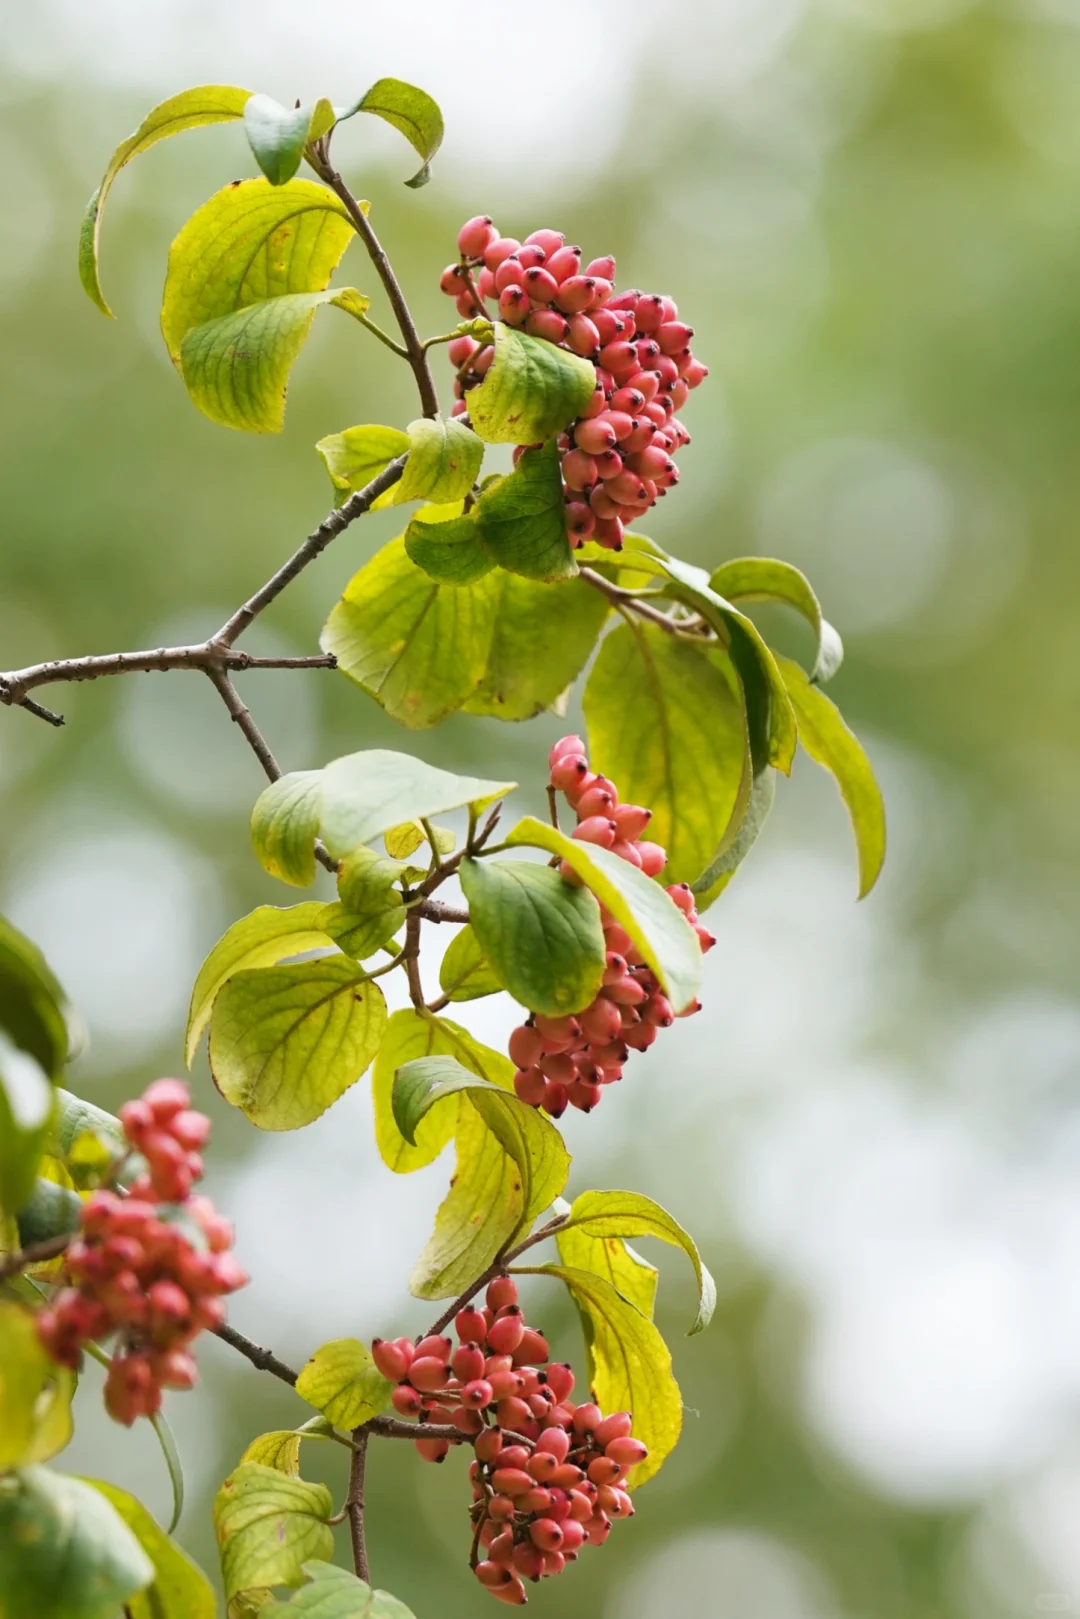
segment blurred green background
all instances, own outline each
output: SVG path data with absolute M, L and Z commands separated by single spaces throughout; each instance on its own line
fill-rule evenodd
M 110 150 L 157 98 L 196 81 L 347 101 L 383 72 L 420 82 L 445 106 L 449 138 L 427 191 L 405 190 L 414 155 L 373 120 L 343 128 L 336 150 L 393 256 L 426 331 L 447 325 L 437 281 L 463 217 L 487 210 L 508 233 L 555 224 L 593 253 L 617 253 L 622 281 L 675 295 L 712 374 L 685 413 L 695 438 L 652 532 L 695 563 L 762 551 L 806 568 L 849 649 L 833 690 L 879 768 L 890 815 L 891 856 L 878 891 L 856 908 L 854 856 L 832 784 L 801 760 L 748 864 L 712 913 L 705 1012 L 658 1043 L 594 1117 L 568 1119 L 575 1187 L 632 1184 L 662 1199 L 701 1239 L 722 1291 L 714 1328 L 688 1343 L 689 1280 L 667 1253 L 660 1300 L 687 1406 L 685 1441 L 606 1548 L 534 1594 L 534 1612 L 569 1619 L 1004 1619 L 1080 1609 L 1080 1006 L 1077 1002 L 1080 382 L 1080 4 L 1075 0 L 626 0 L 551 8 L 235 0 L 0 0 L 0 135 L 5 191 L 0 249 L 0 665 L 152 644 L 212 627 L 283 559 L 331 503 L 313 440 L 359 421 L 406 423 L 415 412 L 408 372 L 354 326 L 324 313 L 296 370 L 283 437 L 249 440 L 203 421 L 173 374 L 155 325 L 167 243 L 195 205 L 253 164 L 235 127 L 198 133 L 146 156 L 119 181 L 105 228 L 104 279 L 120 322 L 106 323 L 83 297 L 73 269 L 77 220 Z M 91 1043 L 71 1083 L 109 1107 L 159 1072 L 177 1071 L 187 994 L 202 956 L 227 924 L 259 901 L 288 902 L 250 856 L 245 819 L 261 778 L 206 683 L 153 675 L 54 692 L 66 729 L 0 710 L 0 905 L 42 944 L 86 1017 Z M 308 1132 L 261 1137 L 217 1100 L 201 1057 L 194 1082 L 216 1125 L 209 1190 L 238 1223 L 238 1248 L 255 1281 L 232 1309 L 236 1323 L 297 1362 L 324 1338 L 421 1327 L 428 1312 L 402 1295 L 448 1168 L 397 1181 L 376 1161 L 364 1083 Z M 241 676 L 243 690 L 288 769 L 375 744 L 522 780 L 521 805 L 537 810 L 554 718 L 515 728 L 461 718 L 419 736 L 402 733 L 341 676 Z M 428 1468 L 407 1447 L 383 1444 L 372 1454 L 370 1539 L 376 1580 L 428 1619 L 490 1612 L 468 1571 L 464 1462 Z M 210 1498 L 253 1435 L 304 1418 L 298 1400 L 210 1342 L 201 1391 L 170 1406 L 191 1483 L 181 1539 L 211 1567 Z M 321 622 L 351 572 L 394 532 L 385 513 L 352 528 L 259 625 L 251 650 L 314 651 Z M 151 1439 L 114 1429 L 84 1393 L 70 1469 L 114 1477 L 163 1509 L 164 1473 Z M 536 1290 L 529 1311 L 580 1364 L 577 1329 L 559 1299 Z M 480 1002 L 470 1022 L 482 1039 L 501 1040 L 513 1013 Z M 338 1460 L 310 1446 L 307 1470 L 343 1486 Z M 371 290 L 358 247 L 344 278 Z

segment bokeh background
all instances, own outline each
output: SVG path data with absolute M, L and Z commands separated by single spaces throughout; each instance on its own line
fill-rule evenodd
M 699 1236 L 722 1290 L 714 1328 L 687 1343 L 693 1301 L 677 1255 L 664 1254 L 661 1304 L 687 1406 L 685 1440 L 607 1547 L 534 1595 L 534 1612 L 569 1619 L 1007 1619 L 1080 1609 L 1080 1003 L 1077 999 L 1080 633 L 1080 2 L 1068 0 L 587 0 L 573 7 L 276 0 L 0 0 L 0 665 L 151 644 L 213 626 L 281 561 L 330 504 L 313 440 L 352 423 L 411 419 L 410 375 L 359 330 L 324 314 L 296 370 L 284 437 L 250 440 L 204 422 L 173 375 L 155 324 L 167 243 L 195 205 L 253 164 L 237 127 L 199 132 L 144 156 L 118 183 L 106 224 L 103 274 L 120 322 L 107 324 L 82 296 L 73 267 L 78 216 L 114 145 L 165 93 L 207 80 L 346 102 L 385 72 L 423 84 L 445 107 L 449 135 L 427 191 L 405 190 L 414 154 L 373 119 L 346 125 L 336 144 L 430 332 L 447 324 L 436 281 L 463 217 L 488 210 L 513 234 L 548 223 L 619 259 L 623 281 L 673 293 L 713 372 L 686 412 L 695 438 L 653 532 L 695 563 L 761 551 L 805 566 L 849 648 L 834 691 L 871 752 L 889 803 L 890 857 L 878 891 L 856 907 L 854 855 L 833 784 L 802 759 L 750 861 L 713 912 L 705 1012 L 665 1036 L 592 1119 L 568 1118 L 575 1186 L 635 1185 L 660 1198 Z M 221 930 L 258 902 L 289 903 L 250 856 L 245 819 L 261 778 L 207 684 L 153 675 L 54 692 L 69 721 L 58 733 L 22 712 L 0 711 L 0 906 L 41 943 L 84 1014 L 91 1040 L 71 1083 L 107 1107 L 181 1061 L 180 1034 L 196 967 Z M 365 1083 L 305 1133 L 262 1137 L 219 1102 L 200 1057 L 194 1083 L 216 1122 L 210 1191 L 239 1224 L 239 1252 L 256 1279 L 232 1312 L 238 1325 L 297 1361 L 326 1337 L 415 1329 L 429 1312 L 404 1297 L 404 1279 L 445 1186 L 446 1164 L 398 1181 L 376 1159 Z M 515 728 L 468 719 L 407 736 L 342 677 L 318 673 L 240 677 L 274 747 L 291 769 L 375 744 L 522 780 L 521 805 L 537 809 L 554 718 Z M 370 1534 L 376 1578 L 424 1618 L 463 1619 L 489 1610 L 467 1573 L 464 1463 L 428 1468 L 407 1447 L 382 1444 L 372 1456 Z M 212 1341 L 200 1394 L 171 1404 L 191 1489 L 181 1539 L 212 1567 L 212 1490 L 258 1431 L 304 1419 L 299 1401 Z M 389 513 L 353 527 L 259 626 L 250 648 L 305 653 L 349 574 L 394 532 Z M 114 1429 L 84 1395 L 70 1467 L 122 1481 L 163 1510 L 167 1489 L 153 1441 Z M 529 1311 L 579 1361 L 577 1330 L 559 1297 L 536 1291 Z M 477 1002 L 469 1021 L 482 1039 L 501 1040 L 513 1011 Z M 338 1459 L 310 1446 L 305 1470 L 343 1486 Z

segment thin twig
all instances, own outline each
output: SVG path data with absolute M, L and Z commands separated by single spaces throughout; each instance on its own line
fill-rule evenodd
M 365 315 L 361 315 L 357 317 L 362 325 L 367 329 L 381 342 L 399 357 L 409 360 L 409 355 L 406 349 Z
M 532 1233 L 521 1242 L 507 1252 L 499 1255 L 476 1280 L 444 1310 L 425 1336 L 439 1335 L 461 1309 L 465 1308 L 476 1294 L 498 1275 L 502 1274 L 511 1262 L 533 1247 L 553 1236 L 567 1224 L 568 1216 L 557 1217 Z
M 371 1581 L 367 1554 L 364 1519 L 365 1503 L 364 1489 L 368 1435 L 369 1430 L 362 1426 L 353 1431 L 354 1447 L 352 1455 L 346 1509 L 349 1519 L 353 1561 L 356 1576 L 366 1582 Z
M 469 913 L 466 909 L 455 907 L 434 899 L 424 899 L 415 909 L 417 914 L 425 920 L 435 923 L 447 923 L 464 924 L 469 922 Z
M 241 730 L 271 782 L 276 781 L 282 774 L 281 768 L 247 707 L 242 701 L 234 683 L 228 674 L 220 670 L 210 668 L 208 672 L 212 683 L 220 694 L 233 720 Z
M 392 461 L 380 474 L 362 489 L 353 493 L 312 531 L 293 555 L 256 593 L 235 612 L 213 639 L 219 646 L 231 647 L 253 620 L 269 606 L 294 579 L 341 533 L 354 521 L 368 511 L 376 499 L 400 479 L 407 457 L 401 456 Z
M 261 1347 L 226 1322 L 212 1329 L 214 1334 L 241 1354 L 257 1369 L 269 1372 L 294 1388 L 299 1374 L 271 1351 Z
M 324 142 L 316 144 L 312 155 L 317 159 L 313 164 L 322 179 L 343 203 L 356 230 L 365 246 L 385 289 L 403 338 L 409 363 L 414 373 L 424 416 L 433 418 L 439 415 L 439 401 L 427 356 L 405 297 L 388 258 L 363 209 L 331 162 Z
M 631 612 L 672 634 L 679 633 L 681 626 L 670 616 L 652 607 L 633 592 L 625 590 L 609 581 L 589 567 L 582 567 L 579 571 L 579 577 L 608 598 L 618 609 Z

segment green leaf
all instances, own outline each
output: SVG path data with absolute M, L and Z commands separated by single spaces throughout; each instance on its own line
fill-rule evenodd
M 710 586 L 714 592 L 732 602 L 740 600 L 776 601 L 790 605 L 805 618 L 814 632 L 816 640 L 815 659 L 810 678 L 815 683 L 825 683 L 836 673 L 843 659 L 843 645 L 837 630 L 823 618 L 818 600 L 808 580 L 798 569 L 783 561 L 758 557 L 746 557 L 727 561 L 711 575 Z
M 332 1497 L 326 1486 L 295 1479 L 256 1463 L 242 1463 L 226 1480 L 215 1498 L 213 1519 L 220 1552 L 226 1598 L 251 1588 L 301 1584 L 303 1564 L 310 1558 L 329 1559 L 333 1553 L 333 1534 L 327 1523 L 333 1511 Z
M 534 863 L 468 859 L 458 868 L 462 887 L 469 904 L 471 923 L 480 946 L 501 986 L 526 1008 L 555 1018 L 583 1010 L 594 1001 L 602 982 L 606 959 L 599 905 L 589 889 L 571 885 L 549 866 Z
M 565 509 L 558 448 L 554 441 L 523 453 L 515 470 L 506 477 L 488 482 L 475 507 L 481 542 L 500 567 L 529 579 L 550 582 L 573 577 L 578 571 L 565 522 Z
M 494 627 L 494 596 L 486 579 L 469 588 L 440 584 L 408 557 L 402 535 L 383 548 L 353 577 L 328 620 L 321 638 L 322 649 L 336 656 L 340 670 L 370 693 L 392 717 L 413 729 L 434 725 L 461 706 L 483 679 Z
M 409 435 L 399 429 L 375 425 L 360 425 L 320 439 L 315 447 L 325 464 L 332 483 L 343 501 L 350 494 L 364 488 L 384 471 L 395 460 L 408 452 L 410 445 Z M 400 485 L 396 485 L 379 496 L 372 505 L 373 511 L 396 503 Z
M 82 1204 L 77 1193 L 51 1179 L 39 1177 L 35 1182 L 30 1196 L 17 1212 L 17 1227 L 20 1243 L 24 1248 L 55 1237 L 78 1229 Z
M 528 719 L 554 705 L 581 673 L 611 609 L 606 597 L 579 578 L 552 584 L 538 583 L 500 569 L 491 584 L 498 593 L 494 630 L 486 670 L 479 686 L 462 706 L 462 712 L 511 720 Z
M 860 882 L 858 898 L 864 898 L 875 884 L 885 859 L 886 833 L 884 803 L 867 755 L 831 700 L 813 685 L 799 665 L 785 658 L 779 658 L 779 665 L 797 715 L 799 740 L 812 759 L 833 773 L 852 821 L 858 853 Z
M 356 317 L 366 312 L 371 301 L 352 288 L 282 294 L 189 329 L 181 340 L 180 365 L 184 381 L 195 404 L 211 420 L 243 431 L 274 434 L 283 430 L 287 387 L 291 369 L 307 338 L 317 308 L 328 303 Z
M 327 908 L 319 902 L 309 902 L 286 908 L 262 906 L 232 925 L 213 948 L 200 970 L 193 989 L 185 1041 L 185 1059 L 190 1068 L 203 1031 L 209 1021 L 215 998 L 223 987 L 237 972 L 274 965 L 287 957 L 326 947 L 330 940 L 319 920 Z
M 370 750 L 340 757 L 323 770 L 321 832 L 330 852 L 337 858 L 363 844 L 368 844 L 405 821 L 420 821 L 464 807 L 478 814 L 514 789 L 516 783 L 480 779 L 448 773 L 411 756 L 388 750 Z
M 525 817 L 506 835 L 508 845 L 542 848 L 566 861 L 633 940 L 640 954 L 656 975 L 677 1013 L 689 1006 L 697 995 L 701 973 L 701 947 L 689 923 L 660 885 L 610 851 L 571 838 L 532 817 Z
M 502 323 L 494 323 L 494 360 L 482 383 L 469 394 L 469 415 L 475 431 L 484 442 L 535 445 L 554 438 L 582 411 L 596 389 L 596 370 L 589 361 Z
M 444 131 L 443 117 L 438 104 L 422 90 L 396 78 L 384 78 L 377 81 L 356 104 L 341 116 L 350 117 L 358 111 L 378 116 L 398 130 L 410 143 L 423 161 L 423 167 L 405 184 L 414 189 L 424 186 L 430 178 L 430 162 L 442 142 Z
M 318 834 L 321 811 L 322 771 L 288 772 L 260 794 L 252 812 L 251 831 L 256 854 L 266 871 L 290 885 L 302 887 L 310 886 L 315 874 L 314 841 Z
M 62 1450 L 70 1440 L 73 1430 L 70 1405 L 75 1385 L 74 1374 L 57 1366 L 43 1349 L 33 1315 L 17 1303 L 0 1301 L 0 1475 L 12 1468 L 43 1461 Z
M 624 801 L 650 806 L 654 815 L 646 835 L 667 849 L 664 883 L 693 882 L 714 856 L 738 810 L 743 773 L 748 766 L 742 692 L 737 673 L 726 651 L 712 644 L 677 637 L 639 619 L 619 626 L 604 639 L 584 692 L 584 708 L 594 769 L 617 782 Z
M 357 916 L 338 904 L 328 905 L 323 912 L 323 923 L 327 936 L 347 955 L 355 959 L 365 959 L 380 950 L 393 938 L 405 921 L 405 906 L 399 901 L 389 905 L 380 913 L 368 916 Z
M 520 1101 L 516 1094 L 475 1075 L 451 1056 L 435 1056 L 412 1060 L 399 1068 L 393 1091 L 394 1116 L 403 1137 L 414 1144 L 416 1128 L 426 1113 L 445 1099 L 462 1092 L 520 1171 L 523 1208 L 521 1227 L 527 1227 L 560 1194 L 567 1180 L 570 1159 L 558 1131 L 535 1109 Z
M 383 1591 L 375 1590 L 351 1573 L 334 1565 L 312 1561 L 303 1566 L 310 1582 L 295 1593 L 287 1603 L 275 1603 L 266 1611 L 268 1615 L 306 1615 L 313 1619 L 414 1619 L 413 1614 L 396 1598 Z
M 136 131 L 115 149 L 100 185 L 90 200 L 81 226 L 79 248 L 79 273 L 84 289 L 103 314 L 112 315 L 100 286 L 98 261 L 101 214 L 115 178 L 128 162 L 160 140 L 192 128 L 240 119 L 251 92 L 231 86 L 208 85 L 190 89 L 166 100 L 153 109 Z
M 225 985 L 215 1001 L 211 1019 L 209 1051 L 211 1072 L 223 1096 L 263 1130 L 293 1130 L 314 1121 L 362 1075 L 377 1052 L 388 1017 L 382 992 L 355 963 L 343 958 L 328 957 L 289 966 L 240 972 Z
M 578 1227 L 560 1232 L 557 1239 L 560 1260 L 565 1266 L 598 1275 L 613 1286 L 616 1291 L 651 1320 L 654 1316 L 659 1271 L 623 1239 L 618 1237 L 593 1237 Z
M 68 1056 L 69 1036 L 66 1021 L 66 1001 L 62 990 L 36 946 L 4 919 L 0 917 L 0 1028 L 20 1050 L 30 1054 L 50 1078 L 57 1078 Z
M 578 1197 L 571 1206 L 568 1233 L 576 1231 L 593 1238 L 601 1239 L 651 1236 L 684 1250 L 693 1265 L 699 1293 L 698 1312 L 688 1335 L 692 1336 L 703 1330 L 712 1318 L 716 1304 L 716 1289 L 714 1280 L 702 1262 L 696 1244 L 682 1226 L 660 1205 L 639 1193 L 616 1191 L 588 1191 Z M 563 1233 L 559 1233 L 560 1254 L 568 1265 L 574 1263 L 563 1250 Z
M 350 1430 L 383 1411 L 389 1402 L 394 1385 L 378 1371 L 366 1346 L 357 1339 L 345 1338 L 323 1344 L 302 1368 L 296 1386 L 297 1394 L 323 1414 L 337 1427 Z
M 426 1114 L 415 1131 L 415 1145 L 405 1140 L 394 1117 L 392 1099 L 397 1069 L 413 1059 L 438 1055 L 453 1056 L 470 1071 L 504 1088 L 512 1087 L 513 1065 L 504 1055 L 480 1044 L 464 1029 L 449 1020 L 408 1008 L 395 1012 L 390 1019 L 373 1070 L 373 1093 L 376 1139 L 382 1160 L 396 1173 L 410 1173 L 431 1163 L 443 1150 L 455 1132 L 458 1109 L 450 1103 Z
M 682 1424 L 682 1400 L 672 1372 L 670 1353 L 655 1325 L 602 1277 L 562 1265 L 523 1270 L 524 1274 L 557 1276 L 567 1285 L 581 1318 L 588 1355 L 588 1382 L 597 1403 L 604 1412 L 631 1411 L 634 1435 L 649 1447 L 649 1457 L 630 1473 L 629 1488 L 636 1488 L 655 1475 L 678 1441 Z
M 404 535 L 405 550 L 413 563 L 438 582 L 458 586 L 472 584 L 491 572 L 496 564 L 482 546 L 479 527 L 472 514 L 433 524 L 414 517 Z
M 797 738 L 794 711 L 775 659 L 753 622 L 712 589 L 705 571 L 663 554 L 653 560 L 658 561 L 669 581 L 668 594 L 695 610 L 729 648 L 745 688 L 755 772 L 761 768 L 760 745 L 770 765 L 790 774 Z M 753 704 L 757 701 L 761 710 L 760 725 L 754 723 Z M 759 730 L 763 741 L 757 743 Z
M 472 490 L 483 460 L 484 446 L 478 436 L 452 417 L 448 420 L 421 418 L 410 423 L 408 430 L 409 453 L 398 491 L 398 504 L 417 498 L 439 504 L 448 504 L 461 499 Z
M 95 1488 L 79 1480 L 33 1466 L 20 1473 L 0 1493 L 0 1613 L 15 1619 L 115 1619 L 119 1608 L 154 1580 L 154 1567 L 134 1535 L 114 1509 Z
M 704 913 L 726 887 L 757 839 L 771 810 L 775 795 L 775 771 L 766 766 L 753 780 L 746 810 L 735 838 L 729 843 L 722 846 L 715 858 L 692 886 L 699 915 Z
M 0 1029 L 0 1217 L 15 1215 L 31 1195 L 45 1148 L 51 1134 L 54 1115 L 54 1093 L 48 1077 L 34 1057 L 14 1045 Z
M 265 94 L 253 94 L 245 104 L 243 118 L 249 145 L 262 171 L 271 184 L 278 186 L 293 178 L 299 168 L 311 131 L 315 108 L 311 105 L 287 108 Z
M 218 1608 L 213 1590 L 204 1573 L 158 1525 L 144 1506 L 128 1492 L 110 1483 L 94 1479 L 84 1479 L 85 1483 L 100 1493 L 112 1506 L 133 1534 L 153 1565 L 154 1573 L 152 1583 L 128 1602 L 129 1619 L 216 1619 Z
M 387 858 L 365 845 L 359 845 L 342 857 L 337 874 L 338 893 L 345 908 L 356 916 L 376 916 L 382 914 L 389 906 L 395 888 L 408 868 L 404 861 L 396 858 Z
M 454 937 L 443 958 L 440 968 L 440 987 L 452 1002 L 464 1002 L 488 996 L 501 991 L 502 985 L 490 967 L 472 926 L 467 924 Z

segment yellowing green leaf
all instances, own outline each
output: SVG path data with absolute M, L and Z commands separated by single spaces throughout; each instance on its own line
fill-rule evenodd
M 252 305 L 285 295 L 323 291 L 355 232 L 343 203 L 324 186 L 302 179 L 275 188 L 264 178 L 236 181 L 220 190 L 190 218 L 171 246 L 162 310 L 162 331 L 173 362 L 179 364 L 182 338 L 193 328 Z
M 221 988 L 239 971 L 274 965 L 287 957 L 326 947 L 331 941 L 319 922 L 326 907 L 316 901 L 286 908 L 262 906 L 232 925 L 213 948 L 200 969 L 192 994 L 185 1044 L 186 1061 L 190 1067 L 203 1031 L 209 1021 L 214 1001 Z
M 296 1388 L 302 1398 L 324 1414 L 337 1427 L 351 1430 L 384 1410 L 389 1401 L 394 1385 L 377 1370 L 366 1346 L 357 1339 L 347 1338 L 324 1343 L 308 1361 L 300 1372 Z
M 716 1289 L 712 1276 L 702 1262 L 696 1244 L 682 1226 L 660 1205 L 639 1193 L 616 1191 L 587 1191 L 575 1199 L 570 1211 L 570 1223 L 558 1237 L 560 1255 L 568 1265 L 576 1263 L 563 1247 L 565 1237 L 571 1244 L 575 1233 L 597 1239 L 612 1239 L 651 1236 L 682 1249 L 688 1256 L 694 1269 L 699 1295 L 698 1311 L 689 1335 L 693 1336 L 707 1326 L 715 1309 Z M 612 1276 L 613 1285 L 618 1289 L 618 1281 Z
M 78 1229 L 82 1204 L 78 1194 L 60 1180 L 41 1175 L 35 1182 L 30 1197 L 19 1209 L 16 1221 L 20 1244 L 26 1247 Z M 41 1167 L 55 1172 L 58 1161 L 45 1158 Z
M 153 1579 L 149 1585 L 129 1600 L 126 1608 L 131 1619 L 216 1619 L 218 1608 L 213 1589 L 204 1573 L 159 1526 L 144 1506 L 128 1492 L 110 1483 L 86 1478 L 85 1483 L 100 1493 L 130 1529 L 153 1565 Z
M 473 488 L 483 460 L 484 444 L 476 435 L 451 416 L 448 420 L 421 418 L 414 421 L 407 427 L 409 452 L 397 494 L 399 503 L 417 498 L 445 505 L 461 499 Z
M 396 1173 L 410 1173 L 432 1162 L 443 1150 L 454 1133 L 459 1108 L 451 1101 L 426 1113 L 415 1128 L 415 1145 L 404 1138 L 394 1116 L 392 1098 L 397 1069 L 414 1059 L 436 1055 L 453 1056 L 471 1072 L 506 1088 L 512 1085 L 513 1065 L 504 1055 L 480 1044 L 465 1030 L 449 1020 L 406 1008 L 391 1015 L 373 1070 L 373 1093 L 376 1139 L 382 1160 Z
M 302 1435 L 294 1430 L 279 1430 L 265 1433 L 252 1441 L 243 1453 L 240 1464 L 255 1463 L 269 1467 L 294 1478 L 299 1476 L 299 1456 Z
M 327 293 L 328 282 L 354 233 L 346 208 L 328 188 L 297 179 L 275 187 L 262 178 L 236 182 L 220 191 L 192 216 L 171 246 L 162 310 L 162 330 L 169 351 L 199 407 L 225 424 L 260 431 L 277 431 L 282 421 L 284 384 L 290 366 L 304 339 L 317 302 L 333 300 L 354 314 L 366 311 L 367 301 L 351 289 Z
M 677 1013 L 695 1000 L 701 977 L 701 954 L 698 940 L 688 922 L 659 884 L 616 855 L 593 844 L 573 839 L 532 817 L 524 817 L 507 835 L 506 842 L 512 846 L 529 846 L 547 850 L 565 860 L 629 934 L 640 953 L 657 976 Z
M 408 452 L 410 445 L 409 435 L 399 429 L 376 425 L 360 425 L 323 438 L 315 446 L 326 467 L 332 483 L 343 501 L 350 494 L 363 489 L 386 469 L 390 463 Z M 378 497 L 372 505 L 373 511 L 396 503 L 399 486 L 394 486 Z
M 746 731 L 740 682 L 727 652 L 715 645 L 676 637 L 642 620 L 620 625 L 604 639 L 584 692 L 584 708 L 594 769 L 616 781 L 624 801 L 652 807 L 653 817 L 646 836 L 665 847 L 669 858 L 663 882 L 694 882 L 714 856 L 738 810 L 743 773 L 748 768 Z
M 581 1317 L 588 1355 L 588 1383 L 602 1411 L 628 1410 L 633 1414 L 633 1434 L 649 1447 L 648 1458 L 631 1471 L 629 1483 L 633 1489 L 654 1476 L 677 1443 L 682 1427 L 682 1399 L 671 1369 L 671 1356 L 656 1326 L 601 1276 L 564 1266 L 549 1266 L 524 1273 L 556 1276 L 566 1284 Z
M 82 1481 L 36 1466 L 20 1472 L 0 1493 L 0 1613 L 13 1619 L 115 1619 L 119 1609 L 154 1579 L 154 1566 L 127 1525 L 99 1491 Z
M 581 673 L 611 609 L 603 594 L 578 578 L 547 584 L 527 579 L 500 569 L 491 582 L 496 595 L 494 630 L 482 682 L 462 706 L 462 712 L 511 720 L 529 719 L 553 705 Z
M 565 1266 L 595 1274 L 609 1282 L 619 1294 L 652 1320 L 654 1316 L 659 1271 L 621 1237 L 593 1237 L 581 1228 L 570 1228 L 559 1233 L 557 1241 L 560 1260 Z
M 388 855 L 395 861 L 407 860 L 422 844 L 425 836 L 423 828 L 417 821 L 410 820 L 388 829 L 384 835 L 383 842 Z
M 566 526 L 564 497 L 558 448 L 554 441 L 524 452 L 514 471 L 500 480 L 488 482 L 477 502 L 476 515 L 482 545 L 502 568 L 530 579 L 551 582 L 570 578 L 578 572 Z
M 222 425 L 257 433 L 278 433 L 283 428 L 287 383 L 294 363 L 307 338 L 317 307 L 329 303 L 355 316 L 365 313 L 371 301 L 352 288 L 282 294 L 245 307 L 185 331 L 180 344 L 180 368 L 190 395 L 203 414 Z
M 555 438 L 585 407 L 596 387 L 595 369 L 590 362 L 541 339 L 534 338 L 502 323 L 494 324 L 495 358 L 483 382 L 469 394 L 469 414 L 477 435 L 486 442 L 533 445 Z
M 115 178 L 130 160 L 161 140 L 192 128 L 235 120 L 241 117 L 251 92 L 231 86 L 209 85 L 190 89 L 168 99 L 153 109 L 136 131 L 115 149 L 100 185 L 89 202 L 81 228 L 79 248 L 79 273 L 85 292 L 104 314 L 112 315 L 100 286 L 98 261 L 101 213 Z
M 515 1093 L 472 1073 L 452 1056 L 433 1056 L 412 1060 L 398 1069 L 392 1097 L 395 1120 L 405 1140 L 413 1144 L 417 1126 L 428 1111 L 458 1093 L 462 1093 L 520 1171 L 523 1210 L 520 1224 L 525 1228 L 562 1193 L 571 1161 L 558 1132 L 537 1110 L 522 1103 Z
M 380 117 L 403 134 L 424 162 L 422 168 L 405 183 L 411 188 L 418 188 L 426 184 L 430 177 L 430 162 L 440 146 L 444 132 L 443 118 L 438 104 L 424 91 L 401 80 L 389 77 L 378 80 L 352 108 L 340 115 L 343 119 L 357 112 L 364 112 Z
M 355 575 L 331 613 L 321 636 L 322 650 L 334 654 L 342 671 L 375 698 L 390 716 L 413 729 L 436 724 L 462 705 L 484 677 L 494 624 L 495 597 L 486 578 L 469 587 L 440 584 L 410 559 L 402 535 L 383 548 Z
M 712 591 L 732 602 L 742 600 L 775 601 L 790 605 L 805 618 L 814 632 L 816 640 L 815 658 L 810 679 L 816 683 L 825 683 L 836 673 L 843 659 L 843 645 L 838 632 L 823 618 L 818 600 L 809 582 L 800 570 L 785 562 L 774 559 L 752 556 L 729 560 L 714 572 L 710 580 Z
M 401 859 L 384 857 L 365 845 L 358 845 L 342 857 L 337 874 L 337 887 L 343 905 L 355 915 L 378 915 L 385 911 L 391 900 L 395 886 L 408 868 Z
M 604 938 L 598 902 L 587 888 L 573 886 L 547 865 L 513 861 L 467 859 L 459 868 L 460 881 L 470 908 L 470 921 L 480 947 L 502 987 L 529 1009 L 555 1018 L 587 1008 L 599 993 L 606 962 Z
M 227 1599 L 246 1589 L 301 1584 L 303 1563 L 311 1558 L 329 1559 L 333 1552 L 333 1536 L 327 1522 L 334 1509 L 329 1490 L 323 1485 L 289 1477 L 271 1468 L 254 1463 L 244 1463 L 223 1483 L 214 1503 L 214 1523 Z
M 460 1002 L 481 998 L 501 991 L 502 985 L 487 962 L 473 928 L 465 924 L 454 937 L 443 958 L 440 968 L 440 986 L 451 1001 Z
M 800 666 L 785 658 L 778 659 L 779 665 L 795 708 L 799 738 L 808 755 L 834 775 L 850 815 L 858 851 L 860 882 L 858 898 L 864 898 L 878 878 L 885 858 L 886 834 L 884 803 L 867 755 L 833 703 L 810 681 Z
M 74 1374 L 57 1366 L 47 1355 L 38 1336 L 33 1315 L 19 1304 L 0 1301 L 0 1475 L 12 1468 L 46 1460 L 67 1445 L 73 1433 L 70 1406 L 75 1383 Z
M 243 971 L 234 976 L 217 995 L 211 1018 L 209 1053 L 212 1074 L 222 1094 L 260 1128 L 270 1130 L 296 1129 L 315 1120 L 361 1076 L 377 1052 L 387 1018 L 383 993 L 354 962 L 338 957 L 328 957 L 289 966 Z

